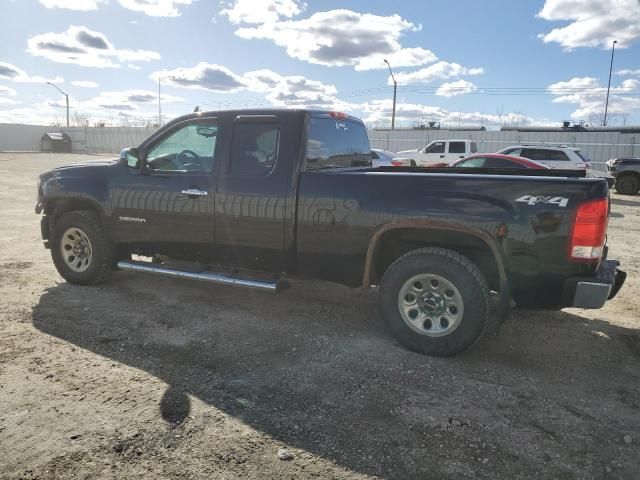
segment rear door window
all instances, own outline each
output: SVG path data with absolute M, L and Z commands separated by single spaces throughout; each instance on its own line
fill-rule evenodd
M 528 158 L 532 160 L 543 162 L 552 161 L 569 161 L 569 160 L 565 153 L 561 151 L 557 150 L 544 149 L 540 148 L 523 148 L 522 151 L 521 156 Z
M 449 142 L 449 153 L 460 154 L 460 153 L 464 154 L 466 151 L 466 143 L 464 142 L 458 142 L 452 141 L 454 142 Z
M 476 142 L 471 142 L 471 147 L 470 145 L 471 151 L 471 153 L 476 153 L 478 151 L 477 144 Z
M 568 156 L 562 151 L 556 150 L 544 150 L 546 158 L 544 158 L 548 161 L 557 161 L 568 162 L 569 160 Z
M 372 154 L 365 126 L 361 123 L 348 119 L 321 116 L 310 118 L 308 137 L 306 166 L 308 170 L 314 170 L 326 168 L 345 168 L 371 165 Z
M 275 166 L 277 160 L 279 137 L 279 126 L 274 123 L 235 123 L 233 133 L 231 155 L 230 174 L 241 176 L 263 176 L 269 174 Z

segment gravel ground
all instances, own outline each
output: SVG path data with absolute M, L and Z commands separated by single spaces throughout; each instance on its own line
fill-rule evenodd
M 120 272 L 106 285 L 95 287 L 69 286 L 57 274 L 39 236 L 39 220 L 33 211 L 37 174 L 54 166 L 95 157 L 47 154 L 0 154 L 0 478 L 200 478 L 213 479 L 318 478 L 508 478 L 640 478 L 640 293 L 638 249 L 640 198 L 614 195 L 609 240 L 612 258 L 620 259 L 630 278 L 616 300 L 600 311 L 514 312 L 497 338 L 484 338 L 469 351 L 450 359 L 429 358 L 406 351 L 386 333 L 376 309 L 375 294 L 323 283 L 293 283 L 293 288 L 281 295 Z

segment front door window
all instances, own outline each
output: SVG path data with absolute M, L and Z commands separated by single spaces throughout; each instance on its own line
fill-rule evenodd
M 211 172 L 213 168 L 215 147 L 217 135 L 217 127 L 215 123 L 197 123 L 184 126 L 173 133 L 156 145 L 148 152 L 146 166 L 149 170 L 159 172 Z

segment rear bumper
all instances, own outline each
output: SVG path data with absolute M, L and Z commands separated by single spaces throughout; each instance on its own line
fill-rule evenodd
M 626 279 L 626 272 L 618 270 L 619 262 L 614 260 L 607 260 L 602 263 L 594 276 L 590 277 L 573 277 L 566 280 L 564 284 L 563 293 L 563 303 L 567 306 L 586 309 L 598 309 L 603 307 L 606 301 L 615 297 L 623 285 Z

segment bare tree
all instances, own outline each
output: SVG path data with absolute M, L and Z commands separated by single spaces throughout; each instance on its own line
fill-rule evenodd
M 84 112 L 75 111 L 73 117 L 73 125 L 79 127 L 85 128 L 89 127 L 89 126 L 91 122 L 91 117 L 88 113 Z
M 504 109 L 504 105 L 500 105 L 500 106 L 496 108 L 496 113 L 498 117 L 499 121 L 499 127 L 502 127 L 503 125 Z

